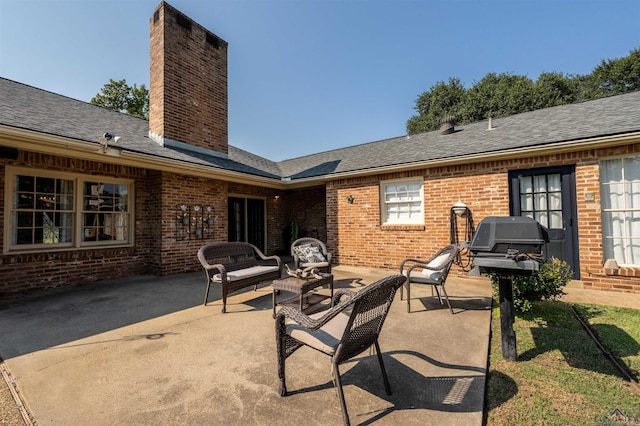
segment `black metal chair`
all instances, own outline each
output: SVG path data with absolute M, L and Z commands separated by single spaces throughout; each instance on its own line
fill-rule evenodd
M 405 282 L 405 277 L 397 274 L 375 282 L 356 292 L 346 289 L 340 289 L 335 293 L 332 308 L 308 316 L 289 306 L 283 306 L 276 316 L 276 334 L 278 358 L 278 374 L 280 381 L 280 395 L 284 397 L 287 393 L 285 379 L 285 360 L 298 349 L 305 345 L 331 356 L 333 383 L 337 390 L 342 410 L 344 424 L 349 426 L 349 419 L 343 392 L 339 369 L 340 364 L 360 354 L 374 345 L 382 373 L 386 394 L 392 394 L 384 365 L 378 341 L 381 329 L 397 290 Z
M 439 289 L 442 290 L 450 311 L 453 315 L 453 311 L 445 289 L 445 284 L 448 274 L 458 252 L 458 247 L 454 244 L 450 244 L 437 252 L 434 256 L 427 260 L 413 259 L 405 259 L 400 266 L 400 273 L 404 276 L 408 278 L 405 284 L 407 291 L 407 312 L 411 312 L 410 303 L 410 288 L 411 284 L 424 284 L 432 286 L 432 290 L 435 289 L 440 304 L 443 304 Z M 403 288 L 400 289 L 401 301 L 403 298 Z

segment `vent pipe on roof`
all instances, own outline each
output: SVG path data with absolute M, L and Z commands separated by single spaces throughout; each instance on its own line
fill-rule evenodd
M 440 134 L 444 135 L 447 134 L 453 133 L 455 131 L 454 124 L 455 126 L 456 117 L 452 115 L 448 116 L 446 116 L 441 118 L 439 121 Z

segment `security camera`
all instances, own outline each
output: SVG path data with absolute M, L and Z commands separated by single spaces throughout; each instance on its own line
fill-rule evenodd
M 113 135 L 112 134 L 107 132 L 103 134 L 103 138 L 108 141 L 112 139 L 113 137 Z
M 122 138 L 121 136 L 115 136 L 114 139 L 115 143 L 118 144 L 121 142 Z

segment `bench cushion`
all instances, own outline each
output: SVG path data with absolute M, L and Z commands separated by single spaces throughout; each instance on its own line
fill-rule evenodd
M 227 281 L 233 281 L 240 280 L 257 276 L 272 272 L 278 272 L 278 266 L 254 266 L 248 268 L 227 272 Z M 217 282 L 221 282 L 221 274 L 217 273 L 212 277 L 212 281 Z

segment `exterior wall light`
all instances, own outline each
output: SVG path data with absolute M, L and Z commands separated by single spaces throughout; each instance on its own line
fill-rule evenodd
M 346 198 L 346 199 L 349 204 L 353 204 L 355 200 L 354 196 L 352 195 L 348 195 Z
M 459 200 L 458 202 L 453 205 L 452 210 L 456 216 L 461 217 L 465 216 L 467 214 L 468 208 L 466 205 Z

